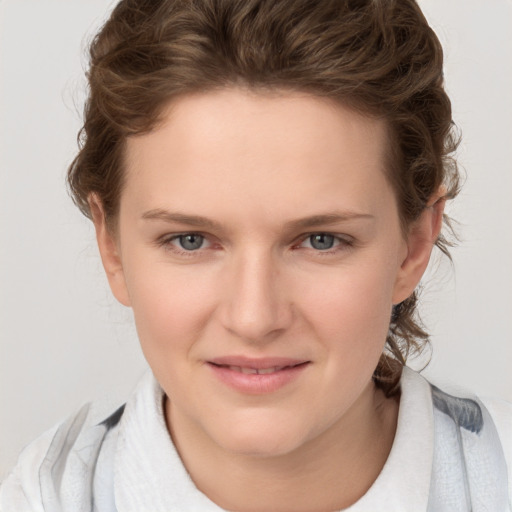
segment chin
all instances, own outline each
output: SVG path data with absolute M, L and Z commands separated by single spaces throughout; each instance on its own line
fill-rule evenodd
M 283 421 L 279 421 L 275 418 L 271 419 L 266 423 L 260 418 L 253 422 L 243 422 L 237 421 L 235 426 L 231 425 L 231 428 L 223 431 L 220 436 L 213 436 L 217 438 L 217 442 L 224 450 L 241 455 L 260 458 L 277 457 L 291 453 L 299 447 L 306 441 L 306 437 L 298 426 L 292 426 Z

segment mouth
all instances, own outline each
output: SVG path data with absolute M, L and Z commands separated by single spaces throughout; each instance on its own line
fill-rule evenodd
M 310 365 L 312 361 L 283 358 L 250 359 L 243 357 L 226 357 L 207 361 L 207 366 L 209 366 L 212 372 L 221 383 L 240 393 L 252 395 L 259 395 L 272 393 L 286 387 L 301 377 L 306 368 Z
M 274 366 L 270 367 L 262 368 L 258 368 L 250 366 L 239 366 L 235 365 L 219 364 L 212 362 L 208 363 L 219 368 L 224 368 L 232 371 L 237 372 L 248 375 L 254 374 L 261 375 L 267 375 L 275 373 L 284 370 L 292 369 L 301 366 L 305 365 L 309 363 L 308 360 L 300 363 L 289 365 Z

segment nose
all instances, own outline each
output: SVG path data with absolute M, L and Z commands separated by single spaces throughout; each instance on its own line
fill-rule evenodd
M 233 334 L 247 342 L 258 343 L 265 343 L 274 339 L 286 331 L 292 322 L 293 314 L 293 308 L 283 281 L 278 262 L 274 261 L 271 255 L 254 252 L 234 257 L 226 276 L 221 315 L 224 327 Z

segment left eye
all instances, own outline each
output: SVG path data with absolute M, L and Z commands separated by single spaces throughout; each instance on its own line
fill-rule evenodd
M 334 246 L 336 239 L 333 235 L 322 233 L 318 233 L 309 236 L 309 242 L 314 249 L 321 250 L 326 250 L 330 249 Z
M 194 251 L 199 249 L 202 247 L 205 240 L 205 237 L 201 235 L 193 233 L 185 234 L 175 237 L 172 241 L 178 243 L 181 248 L 187 251 Z
M 314 249 L 321 251 L 332 249 L 335 245 L 339 244 L 339 238 L 333 235 L 325 233 L 316 233 L 309 236 L 303 243 L 308 243 Z

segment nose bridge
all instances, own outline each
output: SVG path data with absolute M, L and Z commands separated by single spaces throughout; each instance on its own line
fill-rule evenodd
M 232 332 L 248 341 L 261 342 L 271 338 L 286 328 L 291 318 L 291 310 L 281 281 L 280 262 L 268 249 L 253 247 L 234 255 L 228 273 L 227 293 L 224 300 L 224 319 L 225 327 Z

